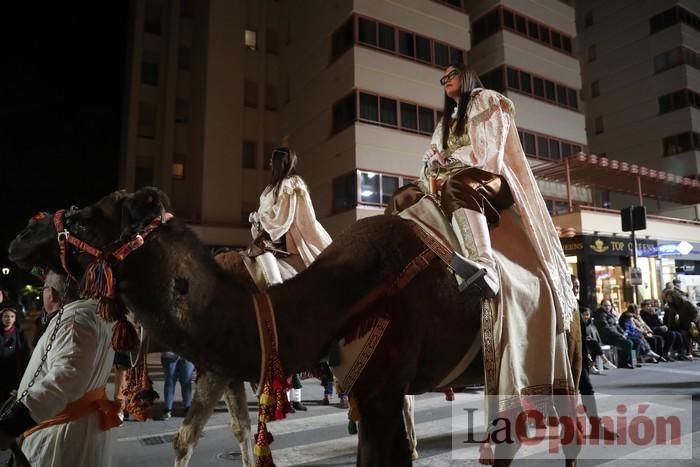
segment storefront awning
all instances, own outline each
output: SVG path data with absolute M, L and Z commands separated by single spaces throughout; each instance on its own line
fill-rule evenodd
M 578 185 L 600 190 L 637 194 L 640 198 L 640 204 L 643 204 L 642 197 L 649 197 L 681 204 L 700 204 L 700 181 L 666 172 L 590 154 L 578 153 L 565 158 L 561 161 L 545 162 L 539 161 L 532 163 L 532 169 L 535 176 L 541 179 L 565 183 L 569 186 Z

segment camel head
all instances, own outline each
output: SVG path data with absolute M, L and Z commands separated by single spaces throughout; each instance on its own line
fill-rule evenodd
M 127 239 L 141 228 L 149 223 L 153 218 L 163 214 L 169 207 L 169 200 L 166 194 L 154 187 L 145 187 L 130 195 L 124 190 L 116 191 L 104 197 L 94 204 L 81 209 L 73 207 L 65 211 L 64 225 L 69 234 L 101 250 L 109 252 L 118 246 L 121 241 Z M 18 234 L 9 246 L 9 259 L 21 267 L 27 269 L 36 266 L 48 268 L 60 271 L 63 267 L 60 261 L 58 235 L 52 214 L 41 213 L 30 219 L 25 229 Z M 70 272 L 81 275 L 87 264 L 95 258 L 69 246 L 70 250 L 68 256 Z

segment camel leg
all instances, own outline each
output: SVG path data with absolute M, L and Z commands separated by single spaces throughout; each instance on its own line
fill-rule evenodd
M 217 402 L 222 398 L 229 379 L 208 372 L 200 371 L 199 376 L 195 383 L 195 389 L 191 407 L 178 431 L 174 440 L 174 447 L 176 455 L 175 467 L 187 467 L 195 447 L 201 436 L 204 427 L 212 414 Z
M 415 404 L 415 396 L 411 395 L 406 395 L 404 398 L 403 415 L 409 446 L 409 450 L 411 453 L 411 459 L 416 460 L 419 456 L 417 450 L 417 442 L 415 430 L 414 408 Z
M 402 418 L 402 410 L 404 402 L 404 397 L 401 390 L 391 390 L 365 399 L 359 398 L 360 416 L 357 467 L 408 467 L 412 465 L 405 426 Z
M 253 438 L 251 434 L 251 422 L 248 410 L 246 393 L 243 381 L 230 381 L 224 392 L 224 396 L 227 407 L 231 417 L 231 429 L 238 442 L 241 453 L 242 461 L 244 467 L 254 467 L 255 463 Z

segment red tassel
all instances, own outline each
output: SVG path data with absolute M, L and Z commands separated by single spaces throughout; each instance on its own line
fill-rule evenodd
M 111 342 L 114 349 L 121 352 L 137 352 L 139 348 L 140 340 L 133 325 L 125 319 L 123 319 L 115 322 L 112 329 L 112 338 Z
M 97 314 L 103 319 L 110 322 L 117 320 L 125 319 L 127 312 L 121 301 L 106 297 L 101 297 L 97 306 Z
M 88 266 L 84 276 L 83 291 L 83 295 L 89 298 L 114 297 L 114 281 L 111 267 L 103 257 L 99 257 Z

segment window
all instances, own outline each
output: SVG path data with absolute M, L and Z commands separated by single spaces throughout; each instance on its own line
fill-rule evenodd
M 411 57 L 415 57 L 414 42 L 414 35 L 410 33 L 403 31 L 399 31 L 399 53 L 406 56 Z
M 360 93 L 360 120 L 369 120 L 373 122 L 379 122 L 378 96 L 362 93 Z
M 175 105 L 175 123 L 189 123 L 189 105 L 187 101 L 183 99 L 177 98 Z
M 523 144 L 526 155 L 535 156 L 537 155 L 536 146 L 536 138 L 534 134 L 528 133 L 523 133 Z
M 147 3 L 144 10 L 144 32 L 159 35 L 161 34 L 163 9 L 161 5 L 151 3 Z
M 356 118 L 356 97 L 355 92 L 353 92 L 334 105 L 333 110 L 333 131 L 336 132 L 341 130 L 352 124 Z
M 595 132 L 596 134 L 600 134 L 604 132 L 603 120 L 603 116 L 599 116 L 597 117 L 596 117 L 594 122 Z
M 144 50 L 143 52 L 141 72 L 141 83 L 150 85 L 157 86 L 159 82 L 159 53 L 154 51 Z
M 276 146 L 276 144 L 271 142 L 265 142 L 263 148 L 263 160 L 264 162 L 263 169 L 269 171 L 271 168 L 272 151 Z
M 335 31 L 332 36 L 332 58 L 335 59 L 341 56 L 346 51 L 351 48 L 354 38 L 354 18 L 350 18 Z
M 450 62 L 455 64 L 459 64 L 464 63 L 464 53 L 462 50 L 451 47 L 450 48 Z
M 431 41 L 424 37 L 417 35 L 415 36 L 416 42 L 416 58 L 423 61 L 428 62 L 432 62 L 431 45 Z
M 274 111 L 278 109 L 277 90 L 276 86 L 269 84 L 265 84 L 265 109 Z
M 137 166 L 135 170 L 135 189 L 139 189 L 144 187 L 153 185 L 153 167 L 147 167 Z
M 556 101 L 555 92 L 555 84 L 549 80 L 545 80 L 545 91 L 546 99 L 547 99 L 551 101 Z
M 537 144 L 538 156 L 541 158 L 547 159 L 549 158 L 549 154 L 548 143 L 547 138 L 538 135 L 537 140 Z
M 266 52 L 272 55 L 279 55 L 279 45 L 278 34 L 276 30 L 272 29 L 266 29 Z
M 253 81 L 245 80 L 244 83 L 244 105 L 247 107 L 257 108 L 258 104 L 258 87 L 257 83 Z
M 567 157 L 571 155 L 572 153 L 572 145 L 568 143 L 562 143 L 561 147 L 562 149 L 562 157 Z
M 244 35 L 244 43 L 247 48 L 254 51 L 257 49 L 257 31 L 250 29 L 246 29 Z
M 397 101 L 392 99 L 382 97 L 380 98 L 381 114 L 381 123 L 384 124 L 396 127 L 398 125 L 397 110 Z
M 540 78 L 534 77 L 533 79 L 534 95 L 541 98 L 544 98 L 544 80 Z
M 417 113 L 417 109 L 416 105 L 401 102 L 400 106 L 401 112 L 401 128 L 409 130 L 418 130 Z
M 593 44 L 589 46 L 588 51 L 588 62 L 592 62 L 596 60 L 597 56 L 596 44 Z
M 519 74 L 518 70 L 509 67 L 508 66 L 506 70 L 507 72 L 507 79 L 508 87 L 511 88 L 516 89 L 520 89 L 519 78 Z
M 540 32 L 539 36 L 541 41 L 547 44 L 550 44 L 550 29 L 545 26 L 541 25 L 540 26 Z
M 360 17 L 358 20 L 358 41 L 375 46 L 377 45 L 377 23 L 374 21 Z
M 256 169 L 256 142 L 247 140 L 243 141 L 242 156 L 242 168 L 251 169 Z
M 419 107 L 419 132 L 428 135 L 432 135 L 435 127 L 434 111 L 435 110 L 423 107 Z
M 525 35 L 527 32 L 526 20 L 523 16 L 515 14 L 515 23 L 516 31 L 520 33 Z
M 700 94 L 688 89 L 681 90 L 658 97 L 659 105 L 659 113 L 661 114 L 673 111 L 674 110 L 691 106 L 700 107 Z
M 178 49 L 178 68 L 184 70 L 191 70 L 191 49 L 187 47 L 180 46 Z
M 512 11 L 508 10 L 503 10 L 503 18 L 504 26 L 509 29 L 514 30 L 515 28 L 515 21 L 514 14 Z
M 672 26 L 680 22 L 700 31 L 700 17 L 680 6 L 675 6 L 656 15 L 650 18 L 650 33 L 654 35 L 654 33 Z
M 172 165 L 171 170 L 172 178 L 176 180 L 183 180 L 184 178 L 184 163 L 180 162 L 173 162 Z
M 654 57 L 654 68 L 656 73 L 658 73 L 677 66 L 684 65 L 688 65 L 697 69 L 700 69 L 700 54 L 683 47 L 677 47 Z
M 678 154 L 692 150 L 700 150 L 700 134 L 696 133 L 686 132 L 683 133 L 667 137 L 663 139 L 663 148 L 664 156 L 668 156 Z
M 193 0 L 181 0 L 180 7 L 180 15 L 182 18 L 191 19 L 193 18 L 194 10 Z
M 394 194 L 399 188 L 399 176 L 394 176 L 382 174 L 381 177 L 381 205 L 388 205 L 390 202 Z
M 551 42 L 553 47 L 560 49 L 562 48 L 562 44 L 561 37 L 560 33 L 553 31 L 551 33 Z
M 534 40 L 538 40 L 539 38 L 539 24 L 534 21 L 529 20 L 528 23 L 528 36 Z
M 357 16 L 353 16 L 337 30 L 332 34 L 332 58 L 335 59 L 351 47 L 355 41 L 359 45 L 380 49 L 415 61 L 444 69 L 449 63 L 464 63 L 465 57 L 465 50 L 442 43 L 428 37 L 422 36 L 406 30 L 398 30 L 394 27 L 373 19 Z M 357 37 L 354 36 L 357 29 Z
M 575 108 L 578 109 L 578 100 L 577 91 L 574 89 L 569 89 L 567 90 L 568 96 L 568 103 L 569 107 Z
M 557 103 L 563 106 L 568 106 L 568 97 L 567 88 L 561 85 L 557 85 Z
M 532 92 L 531 81 L 531 75 L 528 73 L 521 71 L 520 74 L 520 82 L 521 90 L 524 92 L 528 93 L 528 94 Z
M 498 67 L 480 76 L 480 78 L 485 87 L 501 92 L 505 90 L 503 73 L 505 69 L 502 67 Z
M 450 64 L 448 47 L 446 44 L 435 42 L 435 63 L 442 67 L 446 67 Z
M 141 101 L 139 104 L 138 129 L 138 136 L 143 138 L 154 139 L 156 138 L 157 121 L 157 108 L 156 104 Z
M 595 98 L 599 96 L 600 94 L 600 90 L 599 81 L 597 80 L 592 82 L 591 87 L 591 97 Z
M 554 160 L 561 160 L 560 143 L 558 140 L 553 139 L 549 139 L 549 154 L 551 159 Z
M 358 199 L 357 175 L 355 172 L 345 175 L 334 180 L 333 185 L 333 210 L 338 211 L 352 208 L 357 205 Z
M 573 54 L 572 43 L 572 41 L 570 37 L 563 35 L 562 36 L 562 46 L 563 50 L 569 54 Z
M 584 28 L 592 27 L 593 23 L 593 14 L 592 10 L 588 10 L 585 15 L 584 20 Z
M 395 29 L 385 24 L 379 23 L 379 39 L 378 44 L 380 48 L 391 51 L 396 51 L 395 38 Z
M 379 174 L 372 172 L 360 172 L 360 202 L 371 204 L 380 204 L 380 179 Z

